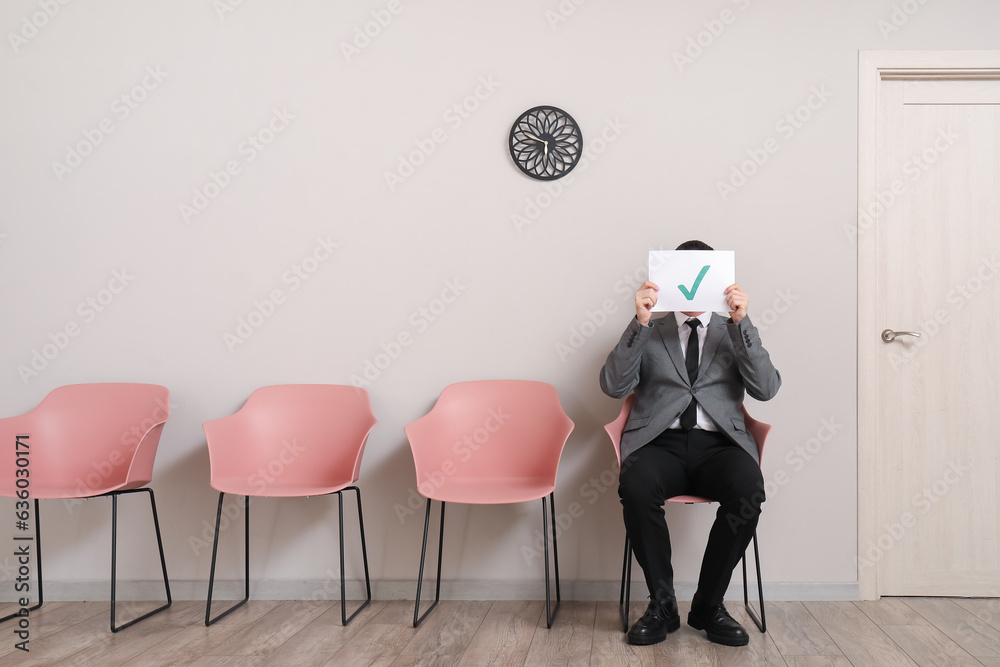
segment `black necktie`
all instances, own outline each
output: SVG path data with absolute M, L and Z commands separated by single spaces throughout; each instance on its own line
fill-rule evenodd
M 699 345 L 697 328 L 700 323 L 698 319 L 689 319 L 686 323 L 691 329 L 687 345 L 685 361 L 690 383 L 693 385 L 697 377 L 699 356 Z M 695 426 L 697 421 L 697 405 L 696 401 L 693 397 L 690 403 L 682 414 L 680 419 L 681 427 L 686 430 L 689 430 Z

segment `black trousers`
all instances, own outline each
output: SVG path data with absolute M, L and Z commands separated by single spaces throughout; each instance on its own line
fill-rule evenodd
M 721 603 L 735 569 L 753 536 L 765 496 L 763 480 L 759 466 L 749 454 L 720 433 L 693 429 L 689 431 L 667 429 L 651 442 L 628 456 L 622 464 L 619 489 L 625 524 L 636 558 L 644 573 L 650 596 L 654 599 L 666 599 L 674 596 L 670 538 L 663 507 L 666 499 L 678 495 L 701 496 L 721 503 L 708 539 L 693 605 L 701 608 Z

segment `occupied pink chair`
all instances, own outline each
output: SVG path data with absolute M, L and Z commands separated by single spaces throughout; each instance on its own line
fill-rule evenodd
M 760 609 L 759 618 L 749 603 L 748 594 L 746 560 L 745 553 L 741 560 L 743 576 L 744 600 L 746 611 L 762 633 L 766 631 L 766 624 L 756 530 L 753 536 L 753 541 Z M 631 570 L 632 552 L 630 540 L 626 533 L 620 597 L 620 613 L 624 631 L 628 632 L 629 622 L 629 610 L 631 583 Z M 636 396 L 631 393 L 625 400 L 619 415 L 614 421 L 606 425 L 605 429 L 612 440 L 619 466 L 621 465 L 621 439 Z M 757 444 L 760 462 L 762 460 L 764 445 L 772 426 L 754 419 L 748 414 L 744 405 L 743 410 L 745 425 Z M 709 499 L 697 496 L 681 495 L 666 499 L 666 502 L 691 504 L 713 502 Z
M 279 385 L 258 388 L 235 414 L 203 423 L 211 462 L 211 487 L 220 491 L 205 619 L 207 627 L 246 603 L 250 592 L 249 551 L 249 497 L 303 497 L 337 494 L 339 507 L 340 570 L 342 622 L 345 626 L 372 601 L 360 489 L 353 484 L 358 480 L 363 452 L 368 436 L 376 423 L 367 391 L 352 386 L 318 385 Z M 214 618 L 210 616 L 223 501 L 226 493 L 244 496 L 245 534 L 245 596 L 242 600 Z M 346 612 L 343 491 L 356 492 L 367 599 L 348 617 Z
M 20 530 L 26 530 L 30 515 L 30 500 L 34 501 L 34 537 L 19 532 L 15 544 L 26 546 L 35 553 L 38 584 L 38 603 L 28 611 L 39 608 L 43 602 L 43 590 L 39 506 L 39 499 L 70 499 L 110 497 L 112 502 L 111 583 L 110 624 L 112 632 L 117 632 L 169 607 L 172 601 L 153 491 L 145 487 L 151 480 L 154 461 L 162 429 L 169 415 L 169 391 L 164 387 L 150 384 L 109 383 L 68 385 L 52 390 L 38 406 L 23 415 L 0 419 L 0 440 L 11 448 L 10 455 L 0 457 L 0 496 L 17 498 L 15 512 Z M 148 493 L 151 508 L 166 596 L 165 604 L 122 625 L 116 625 L 117 496 L 130 493 Z M 21 614 L 12 614 L 0 619 L 4 622 Z
M 568 437 L 575 426 L 562 409 L 555 387 L 542 382 L 511 380 L 459 382 L 445 387 L 430 413 L 404 427 L 414 456 L 418 489 L 427 499 L 413 626 L 417 627 L 439 602 L 445 507 L 447 502 L 475 504 L 501 504 L 542 500 L 542 514 L 545 567 L 547 626 L 551 626 L 561 601 L 555 519 L 554 491 L 559 460 Z M 437 583 L 434 603 L 420 616 L 419 611 L 431 507 L 433 500 L 441 501 L 440 531 L 438 543 Z M 548 511 L 552 512 L 552 543 L 556 598 L 555 609 L 551 606 L 548 542 Z

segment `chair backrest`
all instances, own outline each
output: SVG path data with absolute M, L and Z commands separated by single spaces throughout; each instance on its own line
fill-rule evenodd
M 755 441 L 758 449 L 758 460 L 762 463 L 763 452 L 766 440 L 773 426 L 757 420 L 750 416 L 744 405 L 743 407 L 744 421 L 748 431 Z
M 635 399 L 635 394 L 632 393 L 628 395 L 623 403 L 621 410 L 617 418 L 609 424 L 605 425 L 605 429 L 611 439 L 620 468 L 621 464 L 621 441 L 624 431 L 624 429 L 630 415 Z
M 30 488 L 32 498 L 69 498 L 93 496 L 116 490 L 138 488 L 151 482 L 154 460 L 163 426 L 169 415 L 169 392 L 165 387 L 149 384 L 119 383 L 65 385 L 51 391 L 37 407 L 25 414 L 0 420 L 0 437 L 13 451 L 16 435 L 27 435 Z M 16 496 L 16 464 L 14 456 L 0 458 L 0 496 Z
M 444 388 L 431 412 L 404 427 L 412 449 L 418 483 L 440 474 L 454 478 L 530 478 L 555 482 L 560 456 L 574 424 L 562 409 L 556 389 L 548 383 L 520 380 L 463 381 Z
M 363 452 L 368 437 L 377 422 L 372 412 L 368 392 L 355 386 L 313 384 L 309 385 L 279 385 L 262 387 L 254 391 L 239 411 L 230 416 L 203 422 L 210 456 L 212 486 L 218 489 L 217 480 L 227 479 L 225 491 L 245 495 L 272 495 L 262 492 L 267 485 L 259 480 L 280 479 L 281 486 L 310 488 L 325 487 L 343 481 L 350 483 L 358 479 Z M 241 488 L 232 487 L 234 479 Z
M 627 395 L 618 417 L 604 427 L 609 436 L 614 447 L 619 466 L 621 465 L 621 439 L 635 400 L 635 393 Z M 771 425 L 752 418 L 743 405 L 742 409 L 745 424 L 749 432 L 756 442 L 758 450 L 758 460 L 762 461 L 763 451 L 766 439 L 771 430 Z

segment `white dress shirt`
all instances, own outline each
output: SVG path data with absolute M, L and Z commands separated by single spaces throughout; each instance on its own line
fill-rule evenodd
M 679 311 L 674 311 L 682 355 L 686 359 L 687 347 L 692 330 L 686 323 L 691 318 Z M 707 328 L 712 316 L 712 312 L 704 312 L 696 318 L 700 322 L 697 328 L 699 361 L 700 362 L 707 333 Z M 694 427 L 708 431 L 718 431 L 717 427 L 698 402 L 696 409 L 696 423 Z M 673 429 L 682 429 L 679 416 L 668 428 Z

